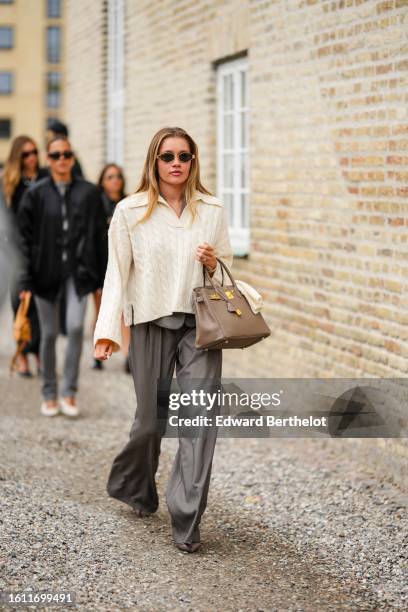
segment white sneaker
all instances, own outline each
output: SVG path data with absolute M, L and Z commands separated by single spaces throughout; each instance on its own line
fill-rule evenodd
M 43 400 L 41 404 L 41 406 L 40 411 L 42 415 L 51 417 L 54 416 L 58 415 L 60 411 L 60 407 L 58 402 L 56 406 L 49 406 L 45 400 Z
M 67 402 L 62 398 L 60 398 L 60 400 L 61 412 L 66 416 L 73 417 L 77 417 L 79 414 L 79 409 L 77 405 L 73 406 Z

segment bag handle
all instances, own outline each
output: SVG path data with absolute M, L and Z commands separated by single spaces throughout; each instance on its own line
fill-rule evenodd
M 231 282 L 231 283 L 236 291 L 240 292 L 231 273 L 229 269 L 226 265 L 221 259 L 217 258 L 216 258 L 219 263 L 221 267 L 222 273 L 222 278 L 224 278 L 223 269 L 225 269 L 229 278 L 230 278 Z
M 208 271 L 203 264 L 204 282 L 205 287 L 205 277 L 208 276 L 209 281 L 211 285 L 214 290 L 222 299 L 228 303 L 230 303 L 230 301 L 224 294 L 221 289 L 219 284 L 214 282 L 214 279 L 210 276 Z M 220 265 L 222 270 L 224 267 L 230 279 L 235 291 L 242 296 L 242 294 L 235 282 L 234 278 L 233 278 L 229 269 L 220 258 L 216 258 Z
M 20 306 L 22 303 L 22 312 L 23 316 L 27 316 L 27 314 L 30 304 L 31 297 L 31 293 L 29 293 L 25 295 L 23 299 L 20 300 Z
M 205 286 L 206 282 L 206 272 L 207 270 L 204 264 L 203 266 L 203 286 Z M 223 266 L 220 265 L 221 269 L 222 278 L 221 285 L 224 285 L 224 271 Z M 217 262 L 221 262 L 220 261 L 217 257 Z

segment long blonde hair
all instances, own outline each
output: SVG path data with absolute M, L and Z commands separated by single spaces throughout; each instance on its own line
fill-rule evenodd
M 4 167 L 2 175 L 2 186 L 7 206 L 10 206 L 13 194 L 21 178 L 22 162 L 22 154 L 23 148 L 26 143 L 31 143 L 36 149 L 36 144 L 34 140 L 28 136 L 24 135 L 21 135 L 14 138 L 12 142 L 10 152 Z
M 179 137 L 185 139 L 189 146 L 190 153 L 196 155 L 191 161 L 190 171 L 186 182 L 185 193 L 186 205 L 190 210 L 192 214 L 192 223 L 197 216 L 197 204 L 193 197 L 195 190 L 197 190 L 208 195 L 213 195 L 201 184 L 198 150 L 197 145 L 190 135 L 183 129 L 178 127 L 165 127 L 156 132 L 149 145 L 141 178 L 135 192 L 136 193 L 148 191 L 148 206 L 145 214 L 137 223 L 145 222 L 150 216 L 158 201 L 159 191 L 159 177 L 156 163 L 161 144 L 164 139 L 168 137 Z

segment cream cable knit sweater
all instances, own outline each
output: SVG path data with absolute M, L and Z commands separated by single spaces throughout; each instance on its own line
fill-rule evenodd
M 123 311 L 125 325 L 141 323 L 171 314 L 175 311 L 194 312 L 192 294 L 193 288 L 203 285 L 202 264 L 195 259 L 195 252 L 198 245 L 205 241 L 214 247 L 216 255 L 231 267 L 233 259 L 225 212 L 222 202 L 215 197 L 196 191 L 194 198 L 198 200 L 197 209 L 198 216 L 189 228 L 192 216 L 189 209 L 185 207 L 180 217 L 160 195 L 157 205 L 148 220 L 134 227 L 135 222 L 143 216 L 147 208 L 147 191 L 128 196 L 117 204 L 108 230 L 109 254 L 100 309 L 94 333 L 94 346 L 99 339 L 108 339 L 114 342 L 113 351 L 119 351 L 121 343 L 121 315 Z M 221 273 L 219 265 L 213 277 L 221 281 Z

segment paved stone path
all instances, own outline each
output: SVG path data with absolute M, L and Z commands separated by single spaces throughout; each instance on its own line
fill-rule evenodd
M 1 318 L 0 361 L 0 395 L 1 409 L 0 452 L 1 519 L 0 588 L 11 590 L 44 589 L 74 592 L 79 610 L 307 610 L 314 611 L 407 609 L 407 526 L 406 497 L 395 485 L 380 479 L 347 453 L 351 440 L 218 439 L 207 509 L 202 521 L 203 550 L 193 555 L 182 554 L 171 544 L 169 519 L 164 499 L 165 484 L 177 443 L 176 439 L 164 439 L 157 482 L 162 502 L 155 516 L 139 520 L 129 507 L 108 497 L 104 488 L 113 457 L 125 444 L 136 407 L 132 378 L 122 371 L 122 358 L 112 357 L 104 372 L 91 371 L 91 346 L 89 336 L 84 347 L 80 396 L 82 414 L 78 421 L 59 416 L 49 420 L 39 415 L 40 380 L 7 379 L 7 364 L 10 352 L 9 317 L 3 313 Z M 65 339 L 59 339 L 60 359 Z

